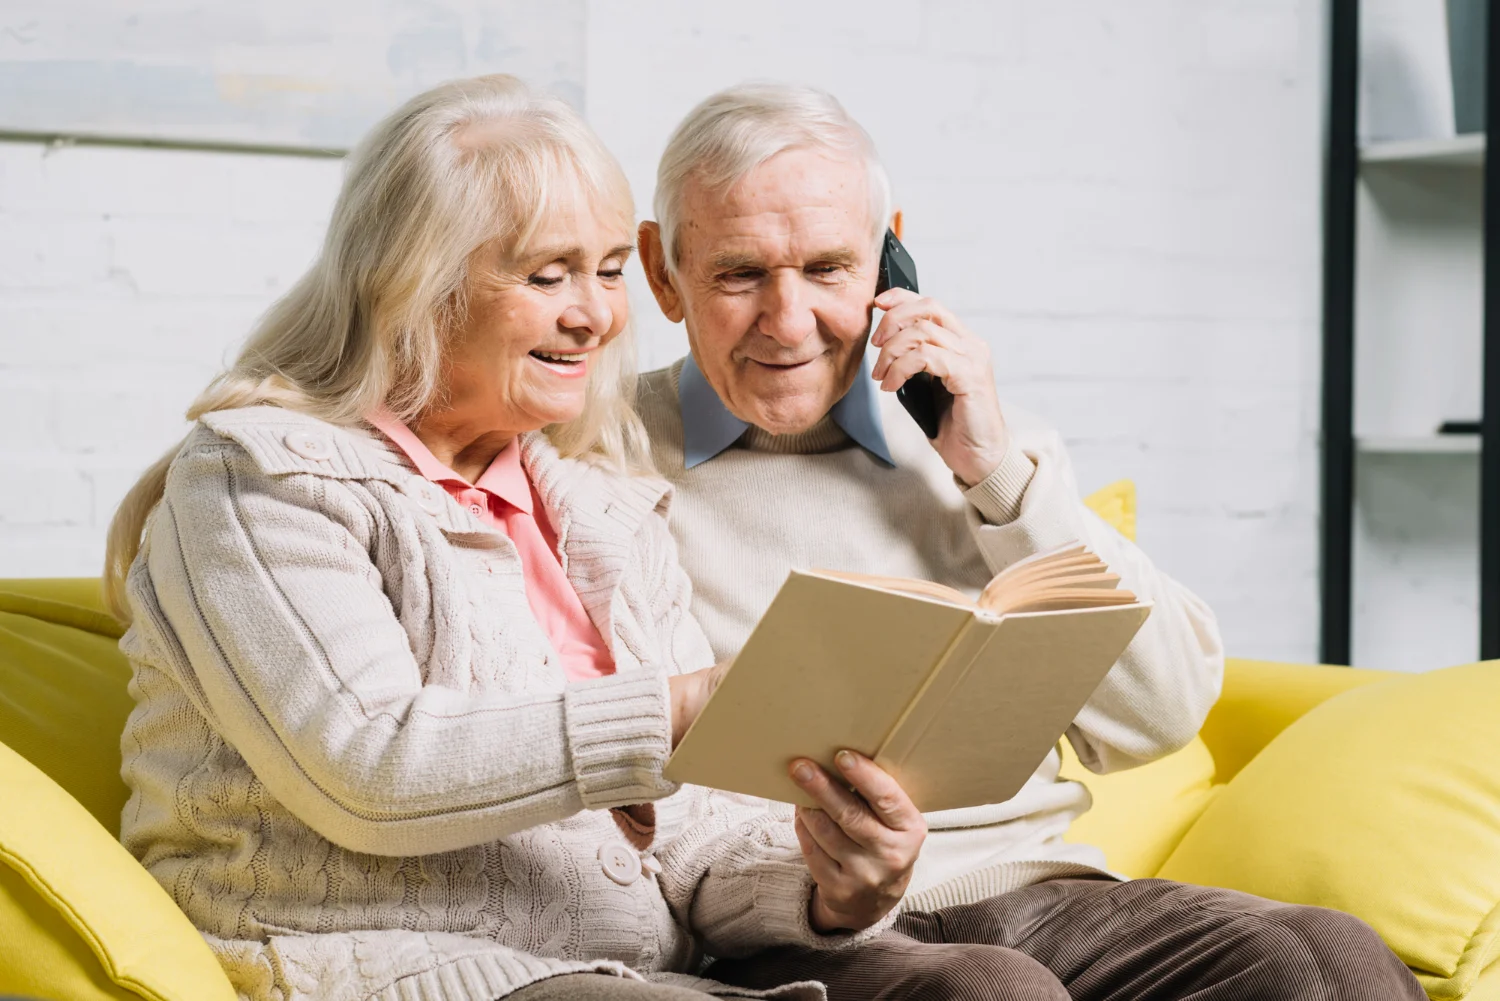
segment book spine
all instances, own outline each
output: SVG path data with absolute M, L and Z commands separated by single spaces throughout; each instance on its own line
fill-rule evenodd
M 962 682 L 997 631 L 998 620 L 985 621 L 976 615 L 968 619 L 937 661 L 925 680 L 882 742 L 874 757 L 877 764 L 897 777 L 906 760 L 922 739 L 945 704 Z

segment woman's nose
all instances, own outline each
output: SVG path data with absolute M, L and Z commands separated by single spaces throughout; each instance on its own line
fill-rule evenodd
M 578 290 L 576 298 L 563 312 L 559 318 L 559 325 L 568 331 L 594 337 L 603 337 L 613 328 L 615 319 L 614 310 L 605 291 L 597 281 L 587 280 L 574 283 Z

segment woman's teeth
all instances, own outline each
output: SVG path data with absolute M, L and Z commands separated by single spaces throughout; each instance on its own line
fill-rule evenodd
M 534 356 L 544 360 L 565 363 L 577 363 L 586 360 L 587 353 L 572 353 L 550 352 L 537 350 L 530 353 Z

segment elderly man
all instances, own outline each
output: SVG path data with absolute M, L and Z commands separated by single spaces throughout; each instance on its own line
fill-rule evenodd
M 891 213 L 889 182 L 867 135 L 829 94 L 803 88 L 751 84 L 716 94 L 694 109 L 674 133 L 660 163 L 654 221 L 640 226 L 640 254 L 656 300 L 669 319 L 686 323 L 691 355 L 644 378 L 638 400 L 661 472 L 677 484 L 670 522 L 696 589 L 692 607 L 721 659 L 737 651 L 791 568 L 808 566 L 933 579 L 973 593 L 1001 570 L 1035 551 L 1084 540 L 1156 608 L 1066 734 L 1085 766 L 1103 772 L 1146 763 L 1186 744 L 1197 731 L 1221 688 L 1222 650 L 1212 611 L 1083 507 L 1061 438 L 1036 418 L 999 403 L 987 345 L 940 302 L 897 288 L 876 297 L 878 248 Z M 714 965 L 710 976 L 751 988 L 822 979 L 834 998 L 886 998 L 899 971 L 969 946 L 973 960 L 934 973 L 931 997 L 1420 999 L 1418 983 L 1367 926 L 1344 914 L 1159 880 L 1121 881 L 1105 873 L 1102 853 L 1061 839 L 1090 801 L 1085 788 L 1060 779 L 1055 751 L 1009 803 L 927 815 L 930 832 L 896 929 L 864 948 L 841 953 L 782 952 Z M 952 399 L 931 442 L 897 403 L 892 392 L 920 371 L 940 378 Z M 872 306 L 886 313 L 871 333 Z

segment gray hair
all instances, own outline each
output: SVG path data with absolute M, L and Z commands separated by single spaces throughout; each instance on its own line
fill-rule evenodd
M 232 366 L 209 385 L 186 412 L 189 421 L 216 410 L 271 404 L 351 426 L 382 404 L 407 421 L 442 399 L 444 349 L 466 314 L 472 254 L 495 239 L 514 254 L 523 250 L 564 194 L 575 192 L 594 201 L 596 211 L 615 212 L 628 230 L 634 212 L 627 181 L 617 163 L 578 114 L 562 101 L 531 90 L 515 77 L 497 74 L 445 83 L 411 99 L 376 125 L 352 154 L 321 253 L 305 275 L 261 319 Z M 652 471 L 646 432 L 633 408 L 636 380 L 633 338 L 629 326 L 589 366 L 586 409 L 575 421 L 543 429 L 565 456 L 596 456 L 624 472 Z M 176 446 L 153 465 L 127 495 L 111 523 L 106 553 L 105 596 L 116 618 L 130 620 L 124 585 L 150 513 L 161 498 Z
M 811 87 L 765 82 L 749 82 L 717 92 L 697 105 L 677 127 L 668 142 L 659 165 L 653 206 L 669 268 L 679 264 L 679 214 L 687 184 L 694 179 L 712 191 L 727 190 L 776 154 L 793 149 L 813 149 L 838 157 L 857 156 L 865 163 L 869 197 L 872 245 L 877 247 L 890 219 L 892 203 L 890 181 L 869 135 L 830 93 Z

